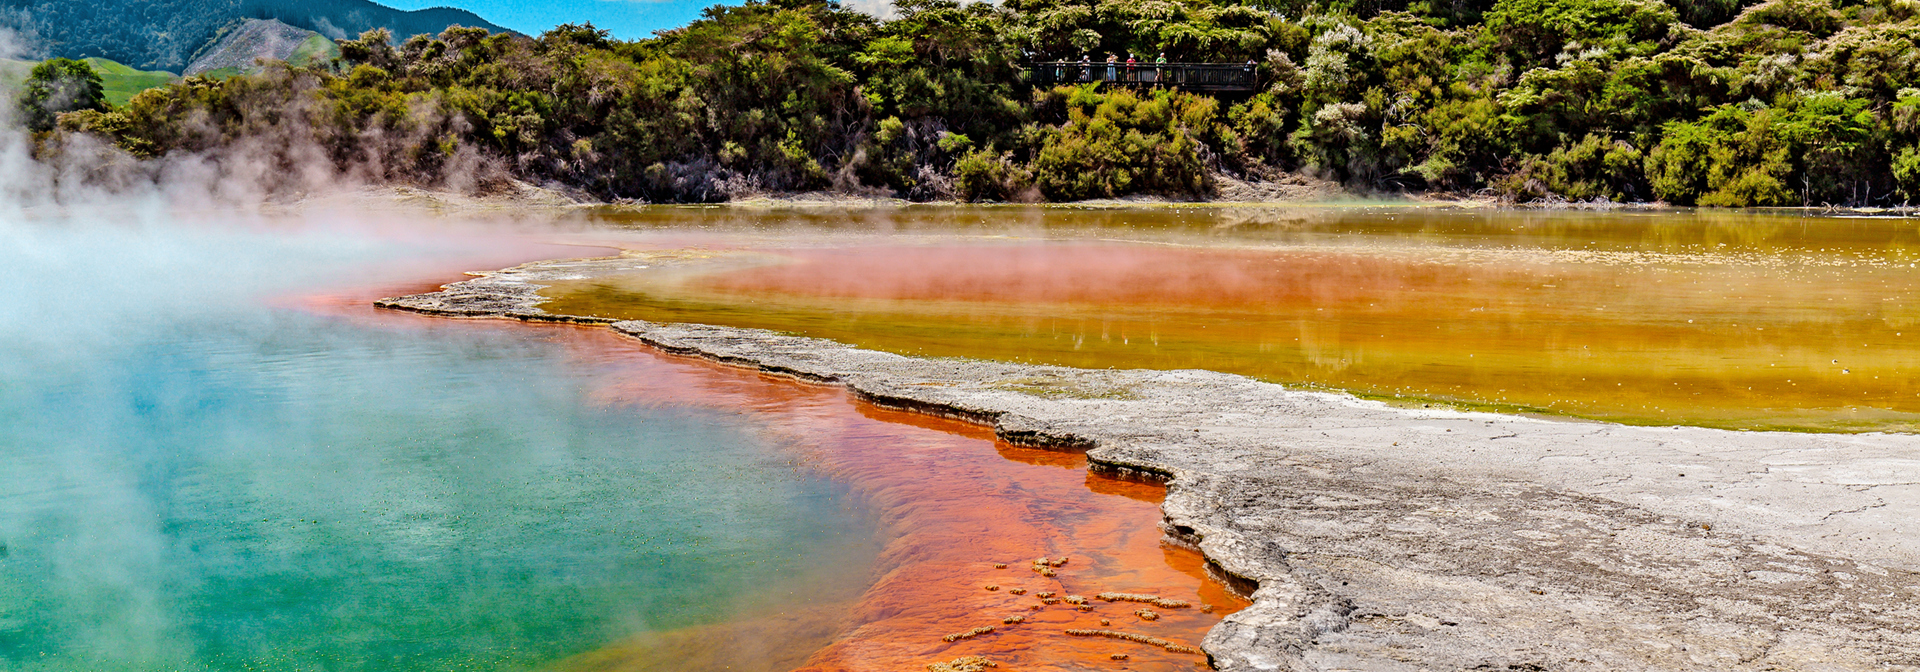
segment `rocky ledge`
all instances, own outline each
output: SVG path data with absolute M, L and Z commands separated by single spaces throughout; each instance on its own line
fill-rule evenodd
M 1682 427 L 1629 427 L 1388 405 L 1207 371 L 1092 370 L 903 356 L 760 330 L 558 316 L 540 311 L 539 283 L 683 262 L 631 254 L 611 259 L 540 262 L 484 275 L 430 294 L 382 300 L 380 306 L 439 315 L 601 323 L 661 349 L 847 387 L 869 402 L 984 423 L 1012 443 L 1086 450 L 1095 469 L 1168 482 L 1164 528 L 1170 538 L 1200 548 L 1217 575 L 1255 600 L 1211 631 L 1202 646 L 1220 670 L 1920 670 L 1920 436 L 1738 432 Z

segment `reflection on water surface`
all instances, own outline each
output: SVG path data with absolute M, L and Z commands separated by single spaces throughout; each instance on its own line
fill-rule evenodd
M 1912 431 L 1920 420 L 1920 268 L 1920 236 L 1911 220 L 1714 212 L 1561 212 L 1391 208 L 1251 209 L 1217 208 L 1078 209 L 933 207 L 872 211 L 653 209 L 604 217 L 655 237 L 645 247 L 704 247 L 721 258 L 704 272 L 643 272 L 624 277 L 562 282 L 546 290 L 550 312 L 772 328 L 917 355 L 981 357 L 1088 367 L 1206 368 L 1414 402 L 1437 401 L 1646 424 L 1690 424 L 1731 428 Z

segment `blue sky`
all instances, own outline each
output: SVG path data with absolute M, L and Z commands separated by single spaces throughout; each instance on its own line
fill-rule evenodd
M 610 30 L 614 37 L 629 40 L 649 37 L 654 31 L 682 26 L 696 18 L 705 7 L 715 4 L 739 4 L 737 0 L 618 0 L 374 0 L 382 4 L 405 10 L 412 10 L 438 6 L 451 6 L 471 11 L 494 23 L 527 34 L 536 35 L 556 25 L 567 23 L 591 22 L 597 27 Z

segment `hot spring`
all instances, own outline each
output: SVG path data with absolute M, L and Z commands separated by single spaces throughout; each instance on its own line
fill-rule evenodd
M 1189 645 L 1244 602 L 1207 578 L 1198 554 L 1160 542 L 1157 487 L 1089 475 L 1080 456 L 998 444 L 981 428 L 856 404 L 844 391 L 657 353 L 602 329 L 429 318 L 370 309 L 371 300 L 459 279 L 459 271 L 607 251 L 545 242 L 633 238 L 629 232 L 361 216 L 239 218 L 150 216 L 41 217 L 0 226 L 11 308 L 0 316 L 0 545 L 0 668 L 12 670 L 663 670 L 908 669 L 974 652 L 1029 669 L 1063 669 L 1108 655 L 1117 645 L 1060 636 L 1052 629 L 949 644 L 941 635 L 999 621 L 1014 596 L 980 590 L 985 582 L 1071 592 L 1144 591 L 1217 607 L 1168 614 L 1154 633 Z M 1205 667 L 1201 656 L 1143 649 L 1133 663 L 1156 670 Z M 1054 579 L 1024 571 L 1030 558 L 1073 556 Z M 1037 613 L 1050 627 L 1085 627 L 1098 613 Z
M 1144 593 L 1200 605 L 1124 626 L 1187 646 L 1246 602 L 1209 578 L 1198 554 L 1162 540 L 1159 487 L 1087 473 L 1083 455 L 1005 445 L 980 427 L 864 405 L 845 391 L 653 351 L 606 329 L 436 318 L 372 309 L 372 302 L 531 260 L 625 254 L 670 261 L 622 275 L 565 279 L 543 289 L 548 312 L 777 329 L 914 355 L 979 357 L 1091 367 L 1204 368 L 1424 405 L 1459 405 L 1638 423 L 1819 430 L 1910 430 L 1920 415 L 1920 333 L 1914 305 L 1920 236 L 1908 221 L 1754 213 L 1539 213 L 1395 207 L 1093 209 L 941 206 L 866 210 L 655 208 L 586 212 L 515 224 L 463 216 L 355 215 L 252 217 L 135 213 L 16 217 L 0 227 L 1 279 L 12 294 L 0 334 L 0 668 L 26 670 L 903 670 L 977 653 L 1021 669 L 1204 669 L 1204 656 L 1107 639 L 1066 637 L 1133 609 L 1045 607 L 1037 594 Z M 1072 557 L 1052 577 L 1026 565 L 1041 558 Z M 983 626 L 999 626 L 991 637 L 947 639 Z

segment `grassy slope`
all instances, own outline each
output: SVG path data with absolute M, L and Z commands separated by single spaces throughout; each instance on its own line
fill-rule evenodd
M 319 34 L 310 35 L 288 58 L 286 62 L 296 65 L 309 65 L 316 62 L 324 62 L 329 61 L 340 56 L 340 50 L 335 42 Z
M 134 95 L 149 88 L 162 86 L 178 77 L 173 73 L 161 71 L 141 71 L 108 59 L 93 57 L 84 59 L 101 77 L 106 99 L 113 105 L 124 105 Z M 38 62 L 12 59 L 0 59 L 0 86 L 10 91 L 17 90 Z
M 123 105 L 136 94 L 149 88 L 163 86 L 177 77 L 174 73 L 162 71 L 141 71 L 114 61 L 97 57 L 84 59 L 100 75 L 107 100 L 114 105 Z
M 0 59 L 0 86 L 9 91 L 17 91 L 29 75 L 31 68 L 35 66 L 38 62 L 13 59 Z

